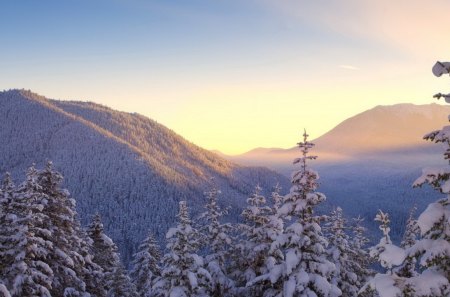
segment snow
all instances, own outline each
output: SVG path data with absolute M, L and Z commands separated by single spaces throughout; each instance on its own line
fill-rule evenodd
M 423 213 L 419 216 L 418 220 L 418 224 L 421 231 L 421 235 L 423 235 L 432 229 L 434 225 L 438 222 L 443 218 L 450 218 L 450 205 L 444 206 L 442 203 L 436 202 L 430 204 Z
M 172 238 L 176 233 L 178 230 L 179 229 L 175 227 L 171 227 L 173 228 L 170 228 L 166 234 L 166 239 Z
M 2 284 L 0 284 L 0 296 L 3 297 L 11 297 L 10 293 L 9 292 L 6 287 Z
M 293 276 L 291 276 L 288 281 L 284 283 L 283 290 L 283 297 L 290 297 L 294 296 L 295 289 L 296 285 L 296 282 Z
M 189 280 L 189 283 L 192 288 L 196 288 L 198 285 L 197 277 L 196 276 L 193 272 L 189 271 L 188 271 L 187 275 Z
M 396 287 L 394 278 L 390 275 L 382 274 L 376 274 L 374 278 L 370 281 L 369 286 L 373 289 L 377 291 L 380 297 L 398 297 L 402 296 L 402 294 L 401 290 L 397 287 Z M 362 291 L 365 288 L 363 287 Z
M 169 297 L 188 297 L 185 293 L 183 289 L 184 288 L 178 287 L 174 287 L 170 292 L 170 293 Z
M 295 268 L 298 264 L 300 260 L 300 258 L 295 251 L 296 250 L 290 250 L 286 255 L 286 273 L 289 274 L 292 272 L 293 268 Z
M 404 250 L 401 248 L 395 245 L 391 244 L 386 244 L 384 247 L 384 251 L 380 253 L 379 258 L 379 260 L 382 266 L 386 268 L 392 268 L 392 266 L 397 266 L 403 263 L 404 259 L 406 258 L 406 254 Z
M 449 281 L 441 274 L 435 271 L 429 269 L 424 271 L 420 276 L 413 277 L 407 281 L 414 287 L 416 295 L 419 296 L 441 296 L 441 292 L 440 288 L 446 287 L 450 287 Z

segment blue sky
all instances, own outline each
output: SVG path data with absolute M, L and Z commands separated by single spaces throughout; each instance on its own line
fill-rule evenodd
M 376 105 L 409 102 L 421 104 L 432 102 L 430 98 L 434 92 L 445 91 L 445 82 L 433 78 L 430 69 L 435 60 L 447 58 L 450 45 L 448 34 L 449 22 L 442 16 L 442 11 L 450 11 L 449 1 L 387 1 L 325 0 L 195 1 L 94 0 L 36 1 L 1 1 L 0 89 L 26 88 L 51 98 L 89 100 L 121 110 L 140 113 L 157 120 L 197 144 L 209 149 L 218 149 L 228 153 L 240 153 L 255 147 L 288 147 L 294 145 L 305 126 L 313 137 L 318 137 L 346 118 Z

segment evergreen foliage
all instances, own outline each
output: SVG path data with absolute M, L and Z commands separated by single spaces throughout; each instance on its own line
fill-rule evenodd
M 358 252 L 359 247 L 355 249 L 355 246 L 351 244 L 351 240 L 348 234 L 350 228 L 347 224 L 347 221 L 344 216 L 341 208 L 337 206 L 331 213 L 329 217 L 329 221 L 326 225 L 325 229 L 329 244 L 327 252 L 329 260 L 334 263 L 336 267 L 336 271 L 332 278 L 332 283 L 338 287 L 345 295 L 350 297 L 357 296 L 360 288 L 361 288 L 361 281 L 365 274 L 359 275 L 356 273 L 361 272 L 359 258 L 355 256 Z
M 140 245 L 137 252 L 135 253 L 133 263 L 133 268 L 131 272 L 132 281 L 135 286 L 139 296 L 146 297 L 151 297 L 153 294 L 152 286 L 155 279 L 161 275 L 161 269 L 159 265 L 161 258 L 159 247 L 156 241 L 150 232 L 149 234 Z
M 302 156 L 294 160 L 294 164 L 300 164 L 300 168 L 292 173 L 292 186 L 289 193 L 283 198 L 283 204 L 278 210 L 278 215 L 284 219 L 286 227 L 284 231 L 275 242 L 273 246 L 282 246 L 284 253 L 284 258 L 281 263 L 272 267 L 265 277 L 270 280 L 275 289 L 271 292 L 271 296 L 277 296 L 282 295 L 286 297 L 295 296 L 339 296 L 341 292 L 338 287 L 330 281 L 336 272 L 336 266 L 326 258 L 327 241 L 322 232 L 320 224 L 324 217 L 314 215 L 314 208 L 325 200 L 325 195 L 316 191 L 318 184 L 318 174 L 307 166 L 307 162 L 318 157 L 309 155 L 309 150 L 315 145 L 308 141 L 308 136 L 305 130 L 302 142 L 298 143 Z
M 188 213 L 188 209 L 185 201 L 179 202 L 179 212 L 177 216 L 178 222 L 177 227 L 171 228 L 167 233 L 166 237 L 168 241 L 167 246 L 168 251 L 163 258 L 163 268 L 160 276 L 155 282 L 153 289 L 156 296 L 173 297 L 208 296 L 211 289 L 211 276 L 204 266 L 203 258 L 197 254 L 199 245 L 198 231 L 192 227 L 192 224 Z
M 228 276 L 227 269 L 227 265 L 229 261 L 229 252 L 231 251 L 232 239 L 231 237 L 232 227 L 230 223 L 222 223 L 223 217 L 228 213 L 228 209 L 222 209 L 218 202 L 218 196 L 222 193 L 214 185 L 210 191 L 205 192 L 207 202 L 205 206 L 206 210 L 200 217 L 204 222 L 205 225 L 200 229 L 203 233 L 203 245 L 206 252 L 205 260 L 207 264 L 206 267 L 211 276 L 212 285 L 211 292 L 211 296 L 227 296 L 232 294 L 235 287 L 234 281 Z

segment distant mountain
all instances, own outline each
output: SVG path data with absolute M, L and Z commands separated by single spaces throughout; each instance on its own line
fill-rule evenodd
M 202 193 L 212 185 L 211 177 L 221 191 L 222 204 L 232 207 L 231 215 L 236 217 L 246 198 L 257 184 L 268 191 L 279 182 L 285 189 L 289 186 L 287 178 L 267 168 L 240 166 L 189 142 L 162 125 L 141 115 L 115 111 L 95 103 L 51 100 L 28 91 L 12 90 L 0 93 L 0 174 L 10 171 L 15 178 L 22 180 L 26 169 L 34 162 L 41 168 L 47 160 L 52 160 L 55 166 L 65 177 L 65 185 L 77 200 L 77 208 L 84 224 L 97 212 L 102 215 L 107 232 L 118 244 L 125 262 L 129 261 L 132 252 L 150 228 L 161 241 L 166 231 L 174 222 L 179 200 L 186 200 L 194 215 L 202 211 L 205 200 Z
M 450 107 L 436 104 L 420 105 L 404 104 L 389 106 L 378 106 L 345 120 L 327 133 L 313 141 L 316 145 L 311 153 L 319 155 L 318 160 L 311 162 L 311 166 L 319 172 L 321 185 L 319 189 L 327 195 L 326 211 L 335 206 L 341 206 L 349 216 L 364 216 L 373 236 L 378 237 L 379 230 L 373 219 L 379 208 L 391 213 L 392 232 L 395 239 L 399 239 L 410 208 L 416 203 L 420 213 L 427 204 L 436 199 L 439 194 L 427 188 L 421 189 L 412 189 L 411 185 L 420 174 L 423 167 L 432 166 L 449 166 L 442 158 L 442 147 L 423 140 L 425 134 L 447 125 Z M 251 165 L 257 164 L 269 167 L 289 176 L 293 169 L 292 160 L 297 154 L 297 149 L 259 148 L 238 156 L 227 157 L 242 164 Z
M 379 106 L 356 115 L 344 121 L 328 132 L 312 141 L 316 144 L 314 151 L 319 155 L 318 164 L 346 162 L 353 160 L 372 158 L 386 158 L 386 156 L 412 154 L 421 154 L 436 153 L 439 148 L 431 145 L 422 139 L 424 135 L 447 124 L 447 119 L 450 112 L 450 106 L 439 105 L 434 103 L 425 105 L 403 104 L 388 106 Z M 272 148 L 258 148 L 237 156 L 229 156 L 228 159 L 247 165 L 259 164 L 279 169 L 286 166 L 297 154 L 297 148 L 290 149 Z

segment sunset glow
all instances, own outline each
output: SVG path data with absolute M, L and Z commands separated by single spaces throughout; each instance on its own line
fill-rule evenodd
M 433 78 L 429 68 L 438 59 L 447 59 L 450 46 L 448 18 L 441 15 L 441 11 L 450 11 L 450 2 L 446 1 L 290 1 L 134 1 L 109 0 L 83 1 L 27 1 L 1 4 L 5 13 L 0 20 L 2 43 L 0 50 L 0 89 L 25 88 L 55 99 L 91 100 L 120 110 L 140 113 L 160 122 L 194 143 L 209 149 L 216 149 L 228 154 L 238 154 L 257 147 L 291 147 L 296 143 L 304 127 L 314 139 L 346 118 L 375 106 L 402 103 L 428 104 L 433 93 L 447 88 L 446 80 Z

